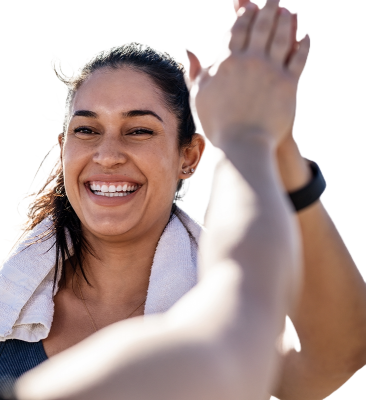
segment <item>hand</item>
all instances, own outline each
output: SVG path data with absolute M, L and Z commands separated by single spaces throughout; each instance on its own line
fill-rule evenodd
M 308 35 L 294 48 L 295 19 L 288 10 L 278 8 L 278 0 L 268 0 L 264 8 L 258 11 L 254 4 L 248 3 L 245 12 L 239 16 L 233 27 L 228 56 L 206 71 L 202 69 L 197 58 L 190 52 L 189 56 L 191 64 L 190 77 L 193 82 L 193 95 L 198 115 L 205 132 L 215 145 L 221 146 L 223 141 L 240 138 L 246 132 L 259 132 L 275 142 L 276 147 L 291 129 L 295 114 L 297 83 L 305 64 L 310 46 Z
M 292 26 L 290 38 L 293 42 L 292 44 L 292 48 L 289 55 L 293 54 L 297 49 L 299 46 L 299 41 L 297 38 L 298 23 L 297 18 L 297 13 L 293 13 L 295 14 L 292 14 Z M 244 7 L 247 7 L 249 3 L 252 3 L 252 0 L 232 0 L 234 13 L 237 18 L 240 9 Z M 278 13 L 282 12 L 281 11 L 282 6 L 278 6 Z M 226 32 L 227 34 L 230 30 L 230 29 Z
M 193 85 L 190 71 L 192 71 L 190 65 L 192 62 L 192 69 L 198 70 L 206 68 L 201 63 L 200 59 L 192 52 L 191 62 L 189 59 L 188 62 L 188 71 L 187 82 L 190 89 L 191 89 Z M 290 38 L 292 38 L 293 42 L 291 54 L 296 51 L 299 45 L 299 40 L 297 40 L 297 32 L 298 28 L 297 17 L 297 13 L 293 14 L 292 25 L 292 30 Z M 240 9 L 247 6 L 250 3 L 252 3 L 252 0 L 232 0 L 234 13 L 236 17 L 235 21 Z M 228 29 L 225 34 L 226 35 L 231 31 Z M 279 13 L 281 9 L 281 5 L 278 9 Z

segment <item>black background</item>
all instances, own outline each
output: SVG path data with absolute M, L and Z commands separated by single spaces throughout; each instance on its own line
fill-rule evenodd
M 29 19 L 25 18 L 17 27 L 18 36 L 7 36 L 2 49 L 3 90 L 2 139 L 2 182 L 4 189 L 1 201 L 3 220 L 0 237 L 12 239 L 15 234 L 11 226 L 21 221 L 15 210 L 15 200 L 21 193 L 26 191 L 39 162 L 34 155 L 43 156 L 56 140 L 60 127 L 57 123 L 44 120 L 40 113 L 55 118 L 52 108 L 58 109 L 55 93 L 63 100 L 65 93 L 48 66 L 52 52 L 62 58 L 65 71 L 69 71 L 66 66 L 66 59 L 75 65 L 96 51 L 111 45 L 125 42 L 129 39 L 146 42 L 170 52 L 187 65 L 184 50 L 186 45 L 199 56 L 204 65 L 210 64 L 221 50 L 222 37 L 233 21 L 234 17 L 230 0 L 217 2 L 158 3 L 152 2 L 98 4 L 98 8 L 54 5 L 51 9 L 39 9 L 33 5 Z M 303 154 L 319 163 L 327 180 L 328 188 L 323 197 L 324 203 L 335 221 L 360 269 L 364 269 L 364 256 L 362 252 L 363 228 L 364 221 L 362 196 L 364 179 L 362 173 L 363 152 L 361 136 L 364 132 L 359 122 L 358 104 L 353 89 L 356 85 L 351 50 L 354 39 L 351 34 L 340 30 L 338 21 L 344 16 L 341 8 L 331 8 L 309 2 L 282 1 L 282 5 L 299 12 L 299 37 L 309 30 L 312 40 L 312 48 L 310 58 L 300 85 L 295 135 Z M 212 147 L 208 144 L 207 149 L 183 207 L 202 222 L 209 192 L 212 163 Z M 365 370 L 361 370 L 343 389 L 333 395 L 331 399 L 347 399 L 352 397 L 352 390 L 357 388 L 362 374 L 365 379 Z M 0 255 L 5 256 L 10 248 L 10 243 L 0 242 Z M 58 153 L 55 149 L 51 163 Z

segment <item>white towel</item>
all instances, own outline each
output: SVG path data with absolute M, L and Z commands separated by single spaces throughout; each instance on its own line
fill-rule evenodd
M 53 283 L 55 259 L 56 255 L 53 238 L 30 245 L 34 238 L 46 231 L 52 222 L 48 218 L 40 224 L 18 245 L 0 270 L 0 341 L 11 339 L 17 339 L 32 342 L 36 342 L 47 337 L 51 327 L 54 311 L 53 292 Z M 167 226 L 160 239 L 155 253 L 151 272 L 145 308 L 145 314 L 164 312 L 169 308 L 197 283 L 197 243 L 202 228 L 182 211 L 178 209 L 179 218 L 174 217 Z M 193 240 L 181 221 L 187 226 L 194 239 Z

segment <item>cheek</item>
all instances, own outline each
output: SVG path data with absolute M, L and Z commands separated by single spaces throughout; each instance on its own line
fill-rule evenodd
M 171 179 L 175 179 L 177 175 L 177 173 L 179 158 L 174 154 L 170 153 L 167 154 L 161 155 L 157 157 L 154 163 L 154 166 L 156 166 L 156 170 L 159 171 L 164 174 L 166 178 L 170 177 Z
M 64 176 L 65 187 L 67 195 L 71 203 L 74 197 L 78 187 L 78 179 L 83 168 L 85 164 L 87 157 L 84 152 L 74 146 L 70 146 L 66 141 L 63 151 L 63 155 L 62 160 Z
M 156 147 L 147 153 L 146 156 L 140 159 L 140 165 L 148 179 L 149 184 L 162 193 L 173 192 L 174 195 L 178 181 L 180 157 L 177 147 L 169 143 L 165 143 L 165 146 Z

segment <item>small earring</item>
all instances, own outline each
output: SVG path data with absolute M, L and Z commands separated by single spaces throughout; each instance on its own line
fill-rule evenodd
M 192 173 L 195 171 L 193 168 L 189 171 Z
M 187 172 L 183 170 L 183 172 L 182 170 L 183 174 L 187 174 Z

